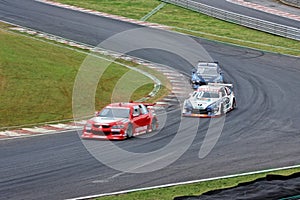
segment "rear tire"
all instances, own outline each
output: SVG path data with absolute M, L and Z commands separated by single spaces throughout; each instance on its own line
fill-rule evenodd
M 233 99 L 232 110 L 237 108 L 236 102 L 235 98 Z
M 152 132 L 155 132 L 157 129 L 157 120 L 155 119 L 153 119 L 151 124 Z
M 152 119 L 152 121 L 150 125 L 148 125 L 147 132 L 148 133 L 155 132 L 157 129 L 157 120 L 156 119 Z

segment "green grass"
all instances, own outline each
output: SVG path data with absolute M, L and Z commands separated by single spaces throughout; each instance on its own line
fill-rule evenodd
M 173 27 L 173 30 L 218 41 L 239 45 L 285 54 L 289 54 L 299 56 L 300 54 L 300 42 L 266 33 L 223 21 L 176 6 L 168 4 L 157 13 L 148 19 L 148 21 L 166 25 Z M 162 2 L 155 0 L 80 0 L 55 0 L 59 2 L 78 6 L 113 14 L 135 19 L 140 19 Z
M 0 108 L 0 129 L 5 129 L 5 127 L 33 124 L 52 121 L 72 119 L 72 94 L 74 82 L 78 71 L 87 55 L 84 51 L 82 53 L 34 39 L 26 36 L 5 31 L 9 25 L 4 24 L 0 24 Z M 101 77 L 97 88 L 96 97 L 96 108 L 99 109 L 111 102 L 111 92 L 114 86 L 123 75 L 130 72 L 128 68 L 112 62 Z M 140 80 L 144 80 L 147 84 L 133 91 L 132 92 L 131 100 L 137 100 L 143 97 L 153 90 L 153 81 L 143 75 L 135 72 L 136 79 Z M 103 59 L 95 57 L 95 61 L 99 63 L 104 63 Z M 164 95 L 168 93 L 167 88 L 158 95 Z M 126 61 L 126 64 L 137 65 Z M 120 99 L 123 99 L 120 93 Z
M 116 15 L 123 16 L 134 19 L 140 19 L 144 16 L 154 8 L 160 4 L 160 2 L 159 1 L 147 0 L 97 0 L 82 0 L 76 1 L 78 0 L 56 0 L 57 2 L 88 8 L 99 11 Z
M 267 174 L 280 175 L 287 176 L 297 172 L 300 172 L 300 168 L 293 169 L 276 171 L 268 173 L 263 173 L 251 175 L 242 176 L 231 178 L 221 179 L 208 181 L 197 183 L 178 186 L 169 187 L 165 188 L 148 190 L 117 195 L 108 196 L 99 198 L 96 199 L 103 200 L 170 200 L 175 198 L 173 197 L 183 196 L 187 196 L 200 195 L 204 193 L 209 191 L 221 189 L 234 187 L 241 183 L 250 182 L 262 178 L 266 177 Z

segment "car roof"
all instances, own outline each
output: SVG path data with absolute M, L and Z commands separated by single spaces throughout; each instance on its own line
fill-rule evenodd
M 198 65 L 196 66 L 201 67 L 218 67 L 219 66 L 217 62 L 198 62 Z

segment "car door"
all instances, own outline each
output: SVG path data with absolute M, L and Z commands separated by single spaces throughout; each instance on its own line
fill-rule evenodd
M 224 106 L 224 110 L 225 112 L 229 110 L 230 108 L 230 102 L 231 104 L 230 99 L 228 95 L 226 90 L 224 89 L 226 88 L 221 88 L 222 101 Z
M 147 118 L 147 114 L 142 110 L 140 105 L 135 105 L 133 108 L 133 119 L 134 129 L 134 133 L 140 133 L 147 130 L 147 126 L 146 122 Z
M 148 109 L 147 109 L 145 105 L 141 104 L 139 106 L 141 113 L 141 126 L 146 126 L 150 124 L 151 120 Z

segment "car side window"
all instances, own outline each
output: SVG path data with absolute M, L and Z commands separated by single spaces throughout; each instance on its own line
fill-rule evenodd
M 223 97 L 227 95 L 226 94 L 224 90 L 224 88 L 222 88 L 220 92 L 221 92 L 221 96 Z
M 143 113 L 143 115 L 148 113 L 148 111 L 145 105 L 141 104 L 139 105 L 142 115 Z
M 134 106 L 133 109 L 133 116 L 139 116 L 140 114 L 140 110 L 138 106 Z

